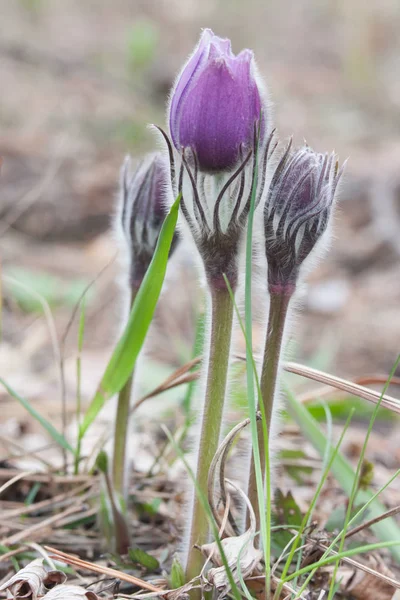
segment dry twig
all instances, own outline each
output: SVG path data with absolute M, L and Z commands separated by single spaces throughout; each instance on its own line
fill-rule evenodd
M 122 580 L 131 584 L 150 591 L 155 592 L 162 596 L 165 594 L 165 591 L 145 581 L 117 570 L 80 559 L 74 556 L 45 545 L 45 549 L 51 554 L 53 559 L 57 560 L 78 568 L 102 574 Z

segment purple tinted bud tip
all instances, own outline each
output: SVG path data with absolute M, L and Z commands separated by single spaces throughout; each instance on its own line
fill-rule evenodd
M 178 77 L 171 99 L 169 114 L 169 123 L 172 140 L 179 153 L 185 148 L 190 148 L 197 157 L 199 166 L 202 171 L 211 173 L 230 170 L 238 164 L 241 152 L 245 152 L 253 147 L 254 133 L 263 107 L 256 79 L 253 53 L 249 50 L 243 50 L 237 57 L 232 53 L 230 41 L 217 36 L 209 29 L 205 29 L 195 50 Z M 265 133 L 265 123 L 263 122 L 261 134 Z
M 120 196 L 120 223 L 130 256 L 130 283 L 132 287 L 139 287 L 153 257 L 161 228 L 168 211 L 165 204 L 165 191 L 167 183 L 167 178 L 162 157 L 160 154 L 147 155 L 132 174 L 130 168 L 131 162 L 129 158 L 125 159 L 121 173 Z M 176 234 L 171 247 L 171 253 L 176 245 L 177 239 Z
M 266 243 L 266 254 L 268 261 L 270 290 L 276 289 L 282 292 L 285 288 L 289 291 L 295 286 L 300 266 L 314 248 L 326 229 L 332 210 L 336 190 L 344 168 L 339 169 L 335 154 L 325 155 L 314 152 L 308 146 L 292 151 L 290 142 L 276 169 L 272 179 L 264 210 L 264 224 Z

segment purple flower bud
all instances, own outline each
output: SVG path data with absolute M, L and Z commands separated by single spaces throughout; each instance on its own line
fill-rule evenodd
M 327 227 L 338 183 L 343 172 L 343 167 L 339 170 L 335 154 L 329 156 L 316 153 L 307 146 L 292 152 L 290 142 L 274 173 L 270 186 L 264 210 L 264 223 L 266 243 L 266 252 L 269 272 L 268 277 L 270 290 L 278 292 L 292 292 L 295 286 L 300 266 L 313 249 Z
M 255 67 L 253 53 L 249 50 L 243 50 L 237 57 L 232 53 L 230 40 L 217 37 L 210 29 L 204 29 L 198 45 L 179 76 L 171 97 L 169 116 L 169 122 L 172 141 L 179 152 L 184 148 L 190 148 L 197 158 L 200 169 L 205 172 L 227 171 L 236 166 L 240 159 L 240 155 L 253 147 L 255 127 L 259 120 L 262 107 L 262 102 L 255 75 Z M 262 132 L 266 129 L 264 114 Z
M 165 168 L 163 159 L 161 154 L 153 154 L 145 157 L 132 174 L 130 157 L 125 159 L 121 172 L 119 210 L 117 227 L 121 230 L 128 247 L 130 283 L 131 287 L 139 288 L 152 259 L 162 225 L 167 213 L 165 200 L 168 178 Z M 171 248 L 171 253 L 176 246 L 177 238 L 175 235 Z

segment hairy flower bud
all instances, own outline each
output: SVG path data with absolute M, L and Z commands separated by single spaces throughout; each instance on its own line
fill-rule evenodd
M 269 286 L 271 291 L 291 293 L 295 286 L 300 266 L 314 248 L 327 227 L 338 183 L 343 172 L 343 167 L 339 170 L 337 159 L 333 152 L 330 156 L 316 153 L 307 146 L 292 152 L 290 142 L 273 175 L 264 209 L 264 223 Z
M 166 142 L 170 165 L 170 179 L 173 198 L 181 195 L 180 208 L 202 259 L 207 280 L 211 289 L 226 289 L 225 275 L 234 291 L 238 281 L 238 261 L 240 242 L 248 219 L 253 193 L 256 207 L 262 197 L 266 182 L 267 163 L 275 148 L 271 142 L 274 134 L 267 131 L 267 117 L 260 90 L 256 80 L 256 69 L 252 51 L 244 50 L 237 56 L 233 55 L 230 41 L 216 36 L 207 28 L 202 34 L 199 44 L 181 72 L 171 96 L 169 111 L 169 122 L 172 141 L 161 128 L 157 128 Z M 261 169 L 261 176 L 257 177 L 257 170 Z
M 241 152 L 245 153 L 253 147 L 255 131 L 263 107 L 259 88 L 256 82 L 254 56 L 250 50 L 243 50 L 237 57 L 232 53 L 230 40 L 218 37 L 209 29 L 205 29 L 196 48 L 179 75 L 171 97 L 169 116 L 170 133 L 176 149 L 180 152 L 185 148 L 190 148 L 197 158 L 200 169 L 205 172 L 216 172 L 230 170 L 238 164 Z M 266 129 L 263 123 L 262 132 Z
M 153 257 L 160 231 L 167 212 L 165 201 L 165 191 L 168 181 L 164 166 L 164 162 L 161 154 L 155 153 L 146 156 L 133 173 L 131 171 L 131 161 L 128 156 L 125 160 L 121 171 L 118 225 L 121 230 L 128 249 L 129 261 L 129 272 L 130 284 L 132 288 L 138 288 L 142 281 Z M 175 236 L 171 248 L 171 253 L 176 245 L 177 237 Z

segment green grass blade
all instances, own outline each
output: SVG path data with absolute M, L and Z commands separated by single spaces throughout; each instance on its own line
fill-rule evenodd
M 232 289 L 226 276 L 224 274 L 224 279 L 228 289 L 235 311 L 243 335 L 253 371 L 254 380 L 257 390 L 258 403 L 260 407 L 266 466 L 266 473 L 270 474 L 269 445 L 267 424 L 265 410 L 262 400 L 262 396 L 256 364 L 247 335 L 245 325 L 241 317 Z M 258 501 L 260 507 L 266 505 L 265 519 L 260 517 L 260 536 L 266 535 L 270 541 L 269 533 L 272 529 L 271 520 L 271 493 L 270 485 L 266 485 L 267 493 L 265 497 L 262 482 L 261 463 L 258 445 L 254 447 L 253 438 L 252 436 L 252 442 L 255 454 L 259 461 L 255 460 L 255 466 L 257 471 Z M 249 407 L 250 419 L 254 418 L 254 433 L 255 439 L 257 442 L 257 427 L 255 403 Z M 270 546 L 264 545 L 264 558 L 265 564 L 269 564 L 270 554 Z
M 238 554 L 237 561 L 237 572 L 240 585 L 241 585 L 242 591 L 245 596 L 247 600 L 254 600 L 254 598 L 251 594 L 247 586 L 242 573 L 241 562 L 242 554 L 249 544 L 254 542 L 254 540 L 257 534 L 254 534 L 250 539 L 246 541 L 240 549 Z
M 14 390 L 0 377 L 0 382 L 11 396 L 21 404 L 29 413 L 48 433 L 56 442 L 61 447 L 74 454 L 74 451 L 64 436 L 47 420 L 33 407 L 29 401 L 22 397 Z
M 81 442 L 82 440 L 80 431 L 82 400 L 81 388 L 82 374 L 82 361 L 81 356 L 83 347 L 85 327 L 86 305 L 86 297 L 84 296 L 82 300 L 78 332 L 78 355 L 76 361 L 76 409 L 77 431 L 77 443 L 74 466 L 74 474 L 77 475 L 79 471 L 79 465 L 81 458 Z
M 80 353 L 82 352 L 84 336 L 85 327 L 86 313 L 86 297 L 84 296 L 82 300 L 81 307 L 79 322 L 78 335 L 78 352 Z
M 332 441 L 332 421 L 329 409 L 326 405 L 327 427 L 328 432 L 326 440 L 326 447 L 323 459 L 322 475 L 319 484 L 303 521 L 301 525 L 298 537 L 299 543 L 305 543 L 304 535 L 305 529 L 311 525 L 313 512 L 323 487 L 331 469 L 331 466 L 337 456 L 345 435 L 350 425 L 351 419 L 354 413 L 354 409 L 351 410 L 338 442 L 332 455 L 330 451 L 333 446 Z M 298 556 L 296 570 L 300 569 L 303 553 L 300 549 Z M 297 577 L 294 583 L 294 587 L 297 588 Z M 295 548 L 295 543 L 292 547 Z M 284 566 L 290 566 L 290 560 L 289 565 Z
M 322 457 L 326 449 L 326 437 L 320 428 L 320 426 L 301 403 L 299 403 L 293 393 L 286 387 L 287 402 L 288 411 L 297 423 L 305 436 L 312 444 Z M 331 468 L 333 474 L 347 495 L 350 496 L 352 491 L 355 477 L 354 471 L 351 465 L 342 454 L 338 453 L 333 462 Z M 374 524 L 371 528 L 377 537 L 384 542 L 392 541 L 397 539 L 400 540 L 400 529 L 393 518 L 389 518 Z M 385 506 L 378 500 L 376 499 L 369 503 L 369 517 L 373 518 L 382 514 L 386 511 Z M 361 490 L 357 496 L 357 501 L 364 504 L 370 501 L 373 494 L 370 490 Z M 394 557 L 400 561 L 400 548 L 393 545 L 390 549 Z
M 207 498 L 203 493 L 197 481 L 194 473 L 186 459 L 183 452 L 176 442 L 170 431 L 163 425 L 162 428 L 172 446 L 182 461 L 195 487 L 195 492 L 198 496 L 204 510 L 206 514 L 223 563 L 231 589 L 231 592 L 236 600 L 241 600 L 241 595 L 234 579 L 225 554 L 221 541 L 218 529 L 216 524 Z
M 375 543 L 354 548 L 338 553 L 336 553 L 328 557 L 324 558 L 301 569 L 291 574 L 284 579 L 284 583 L 288 582 L 315 569 L 322 567 L 342 559 L 350 557 L 355 555 L 372 552 L 384 548 L 392 548 L 400 546 L 400 540 L 398 541 L 391 541 Z
M 253 230 L 258 178 L 258 168 L 259 136 L 258 138 L 254 156 L 255 166 L 253 180 L 253 184 L 247 228 L 246 243 L 245 297 L 245 323 L 246 357 L 247 392 L 254 462 L 256 477 L 258 502 L 260 513 L 260 525 L 262 545 L 264 553 L 266 585 L 266 600 L 270 599 L 270 580 L 271 576 L 270 569 L 271 541 L 270 531 L 271 525 L 271 497 L 268 432 L 259 385 L 257 383 L 258 393 L 258 402 L 261 407 L 263 440 L 265 451 L 266 471 L 266 492 L 264 496 L 264 489 L 258 440 L 258 430 L 256 416 L 255 378 L 253 369 L 254 359 L 252 351 L 252 277 L 253 255 Z M 265 506 L 265 514 L 261 513 Z
M 329 443 L 329 459 L 323 472 L 309 507 L 303 518 L 298 534 L 294 540 L 281 575 L 281 582 L 276 591 L 275 596 L 278 599 L 282 590 L 286 575 L 292 563 L 294 555 L 303 537 L 305 529 L 309 522 L 323 487 L 333 464 L 338 454 L 339 450 L 351 421 L 352 416 L 352 412 L 351 412 L 343 429 L 338 442 L 335 447 Z M 328 447 L 328 443 L 325 439 L 325 446 Z
M 346 534 L 351 517 L 351 513 L 356 499 L 360 482 L 360 476 L 363 463 L 369 440 L 379 409 L 382 399 L 388 388 L 391 380 L 395 372 L 400 361 L 400 355 L 399 355 L 385 384 L 379 401 L 376 405 L 370 420 L 367 432 L 360 455 L 352 488 L 347 508 L 344 525 L 339 546 L 339 554 L 344 548 Z M 333 600 L 335 583 L 339 565 L 339 560 L 335 565 L 327 600 Z
M 152 320 L 165 276 L 170 248 L 174 233 L 178 216 L 180 194 L 170 210 L 163 224 L 153 258 L 134 301 L 127 326 L 111 357 L 96 393 L 87 411 L 81 426 L 81 437 L 85 433 L 104 405 L 112 396 L 120 391 L 127 381 L 134 367 L 136 360 L 144 342 L 148 329 Z

